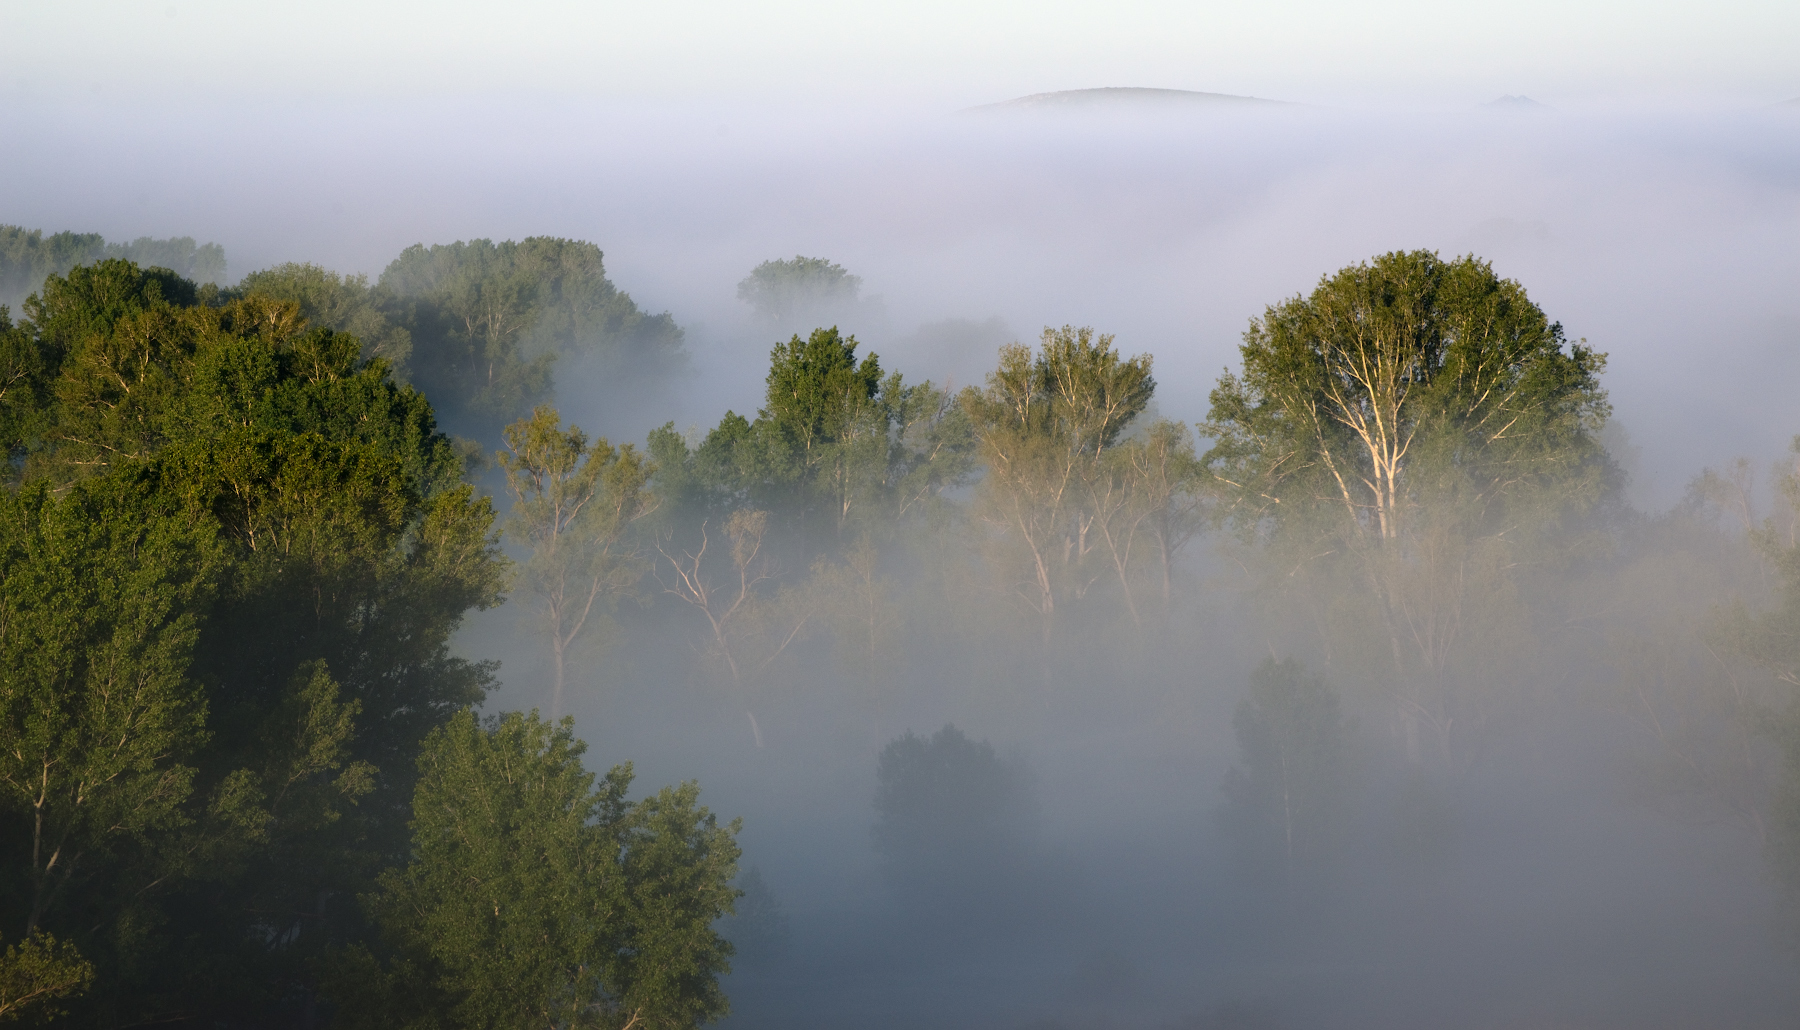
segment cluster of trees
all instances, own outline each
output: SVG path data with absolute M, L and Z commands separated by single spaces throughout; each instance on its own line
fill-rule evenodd
M 661 668 L 713 683 L 764 747 L 807 684 L 827 684 L 836 705 L 876 714 L 905 686 L 950 673 L 1025 699 L 1072 685 L 1113 684 L 1192 655 L 1208 596 L 1230 590 L 1265 661 L 1250 677 L 1219 823 L 1249 866 L 1294 883 L 1342 854 L 1357 782 L 1359 714 L 1391 735 L 1426 851 L 1447 795 L 1508 746 L 1580 676 L 1644 726 L 1649 751 L 1683 789 L 1737 811 L 1769 847 L 1773 866 L 1800 890 L 1800 470 L 1784 470 L 1775 507 L 1756 508 L 1747 469 L 1704 475 L 1679 509 L 1647 517 L 1621 501 L 1622 474 L 1603 446 L 1605 361 L 1481 260 L 1405 251 L 1344 269 L 1256 317 L 1198 426 L 1157 417 L 1152 360 L 1089 328 L 1046 328 L 1035 346 L 1005 345 L 985 383 L 958 390 L 905 377 L 836 326 L 796 333 L 771 348 L 762 407 L 686 434 L 667 423 L 638 444 L 590 437 L 549 404 L 552 362 L 578 355 L 622 379 L 679 367 L 681 331 L 615 290 L 591 244 L 536 238 L 409 248 L 376 281 L 287 264 L 223 290 L 164 269 L 104 256 L 45 277 L 17 323 L 0 314 L 0 432 L 10 459 L 0 524 L 0 859 L 0 1017 L 68 1007 L 93 1026 L 162 1021 L 258 1022 L 279 1011 L 360 1026 L 688 1026 L 720 1014 L 737 847 L 688 785 L 628 802 L 629 768 L 590 777 L 563 711 L 574 691 L 609 682 L 608 649 L 655 648 Z M 876 843 L 899 878 L 1017 864 L 1030 836 L 1030 791 L 1018 768 L 952 728 L 897 740 L 880 755 Z M 543 644 L 550 716 L 474 717 L 496 667 L 453 654 L 448 640 L 467 612 L 500 604 L 507 590 Z M 765 329 L 859 299 L 860 280 L 832 262 L 805 257 L 759 265 L 739 288 Z M 467 475 L 479 447 L 449 437 L 440 422 L 498 448 L 505 519 Z M 749 936 L 780 938 L 779 910 L 754 878 L 757 915 Z M 1193 543 L 1208 532 L 1221 558 L 1204 581 Z
M 682 332 L 668 313 L 648 314 L 606 277 L 602 251 L 592 243 L 549 236 L 497 243 L 482 239 L 445 245 L 411 246 L 385 268 L 373 286 L 365 276 L 343 276 L 310 264 L 285 264 L 246 276 L 237 290 L 298 302 L 302 315 L 312 324 L 354 334 L 363 342 L 366 357 L 384 357 L 394 375 L 426 392 L 448 429 L 486 445 L 499 444 L 500 429 L 550 397 L 557 362 L 586 361 L 598 381 L 628 381 L 671 374 L 683 367 Z
M 288 263 L 250 273 L 220 297 L 257 295 L 296 303 L 307 324 L 355 336 L 364 359 L 382 358 L 394 380 L 417 387 L 431 398 L 440 421 L 452 432 L 490 447 L 500 444 L 500 428 L 552 396 L 556 363 L 580 363 L 598 383 L 644 382 L 677 373 L 685 367 L 682 331 L 668 313 L 647 313 L 607 278 L 602 251 L 592 243 L 552 237 L 532 237 L 519 241 L 477 240 L 405 249 L 372 283 L 366 275 L 343 275 L 314 264 Z M 109 243 L 98 234 L 33 230 L 0 224 L 0 303 L 15 311 L 50 278 L 105 259 L 126 259 L 146 268 L 163 268 L 202 286 L 227 287 L 225 251 L 218 245 L 182 238 Z M 810 288 L 805 275 L 780 275 L 756 297 L 758 305 L 791 312 L 803 297 L 808 311 L 844 292 Z M 858 280 L 835 269 L 853 301 Z
M 462 460 L 425 397 L 352 335 L 309 322 L 300 302 L 256 292 L 206 290 L 168 270 L 106 258 L 46 279 L 16 324 L 0 309 L 0 429 L 10 462 L 0 505 L 0 882 L 0 1014 L 43 1018 L 64 1007 L 84 1026 L 125 1026 L 156 1022 L 261 1025 L 278 1018 L 417 1026 L 687 1026 L 723 1011 L 716 980 L 730 949 L 711 928 L 734 898 L 735 826 L 719 828 L 690 785 L 628 802 L 629 769 L 616 769 L 594 788 L 568 728 L 515 714 L 481 726 L 470 713 L 493 682 L 494 664 L 453 655 L 448 641 L 467 612 L 499 604 L 512 571 L 497 542 L 493 505 L 465 480 Z

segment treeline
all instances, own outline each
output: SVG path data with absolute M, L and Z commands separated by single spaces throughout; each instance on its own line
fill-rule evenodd
M 125 259 L 144 266 L 166 268 L 197 283 L 221 285 L 226 282 L 227 264 L 223 248 L 215 243 L 200 244 L 190 237 L 163 239 L 140 237 L 129 242 L 107 242 L 100 234 L 65 231 L 46 236 L 42 230 L 28 230 L 14 225 L 0 225 L 0 304 L 15 310 L 51 276 L 62 276 L 74 268 L 105 259 Z
M 500 428 L 552 395 L 556 362 L 582 362 L 599 382 L 654 381 L 684 370 L 683 333 L 668 314 L 645 313 L 607 278 L 601 249 L 590 243 L 544 236 L 495 244 L 488 239 L 408 248 L 388 265 L 373 284 L 365 275 L 343 275 L 312 264 L 290 263 L 250 273 L 231 287 L 221 246 L 185 238 L 109 243 L 99 235 L 0 226 L 0 303 L 18 312 L 47 279 L 102 260 L 124 259 L 146 268 L 164 268 L 203 287 L 196 296 L 211 304 L 251 294 L 295 303 L 306 324 L 355 336 L 364 359 L 382 358 L 394 380 L 426 391 L 447 430 L 489 446 L 498 446 Z
M 713 923 L 731 910 L 737 846 L 685 785 L 630 803 L 626 767 L 593 780 L 561 712 L 577 690 L 602 704 L 633 662 L 711 686 L 754 746 L 779 746 L 785 724 L 823 710 L 878 715 L 908 691 L 952 676 L 1022 719 L 1051 702 L 1105 709 L 1153 682 L 1238 696 L 1236 768 L 1223 784 L 1219 828 L 1251 872 L 1288 889 L 1330 878 L 1368 806 L 1389 809 L 1411 863 L 1450 856 L 1460 786 L 1524 756 L 1571 711 L 1604 710 L 1634 732 L 1677 790 L 1743 816 L 1788 884 L 1800 885 L 1800 550 L 1794 529 L 1800 479 L 1785 473 L 1776 505 L 1756 505 L 1748 469 L 1706 474 L 1674 511 L 1634 512 L 1605 446 L 1604 360 L 1479 259 L 1395 252 L 1340 271 L 1256 317 L 1197 426 L 1157 416 L 1152 360 L 1089 328 L 1061 327 L 1002 349 L 984 383 L 959 390 L 906 377 L 837 326 L 774 343 L 760 409 L 685 432 L 668 423 L 638 443 L 590 438 L 545 402 L 552 358 L 599 349 L 622 377 L 676 366 L 680 332 L 606 283 L 597 248 L 541 239 L 409 249 L 375 283 L 287 265 L 223 290 L 118 259 L 53 274 L 0 333 L 0 425 L 11 460 L 0 554 L 5 847 L 3 1006 L 67 1007 L 86 1025 L 208 1021 L 236 1025 L 689 1026 L 725 1011 L 717 980 L 731 951 Z M 899 884 L 968 876 L 969 898 L 1003 889 L 1032 832 L 1026 779 L 985 745 L 950 729 L 896 740 L 878 758 L 877 845 Z M 508 595 L 541 641 L 550 716 L 473 717 L 497 670 L 448 648 L 461 618 Z M 830 261 L 802 257 L 758 266 L 739 291 L 769 325 L 856 303 L 857 280 Z M 440 430 L 440 412 L 465 436 L 498 442 L 506 518 L 468 480 L 470 448 Z M 1243 684 L 1201 679 L 1221 655 L 1271 654 Z

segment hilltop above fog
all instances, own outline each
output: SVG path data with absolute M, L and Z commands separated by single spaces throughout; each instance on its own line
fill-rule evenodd
M 1173 89 L 1134 87 L 1103 87 L 1033 94 L 1001 102 L 968 108 L 967 112 L 1058 111 L 1084 112 L 1185 110 L 1198 108 L 1268 106 L 1297 106 L 1284 101 L 1225 94 Z

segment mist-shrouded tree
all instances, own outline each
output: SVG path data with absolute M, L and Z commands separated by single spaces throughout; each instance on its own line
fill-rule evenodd
M 192 236 L 161 239 L 145 236 L 127 242 L 107 243 L 105 257 L 127 260 L 142 266 L 166 268 L 180 276 L 200 284 L 224 285 L 227 275 L 227 262 L 223 248 L 217 243 L 199 244 Z
M 1196 453 L 1193 434 L 1186 424 L 1159 418 L 1139 432 L 1118 442 L 1107 454 L 1097 474 L 1089 480 L 1087 493 L 1093 532 L 1099 537 L 1133 624 L 1141 626 L 1140 581 L 1147 572 L 1166 626 L 1172 612 L 1177 560 L 1184 547 L 1204 529 L 1208 515 L 1203 470 Z
M 225 251 L 216 243 L 199 244 L 191 237 L 164 239 L 141 237 L 131 241 L 109 243 L 98 233 L 61 232 L 52 234 L 11 225 L 0 225 L 0 305 L 16 308 L 30 295 L 37 292 L 48 277 L 65 275 L 74 268 L 106 259 L 125 259 L 144 267 L 160 267 L 186 279 L 205 284 L 224 284 L 226 277 Z
M 0 225 L 0 303 L 15 307 L 38 290 L 48 276 L 63 274 L 74 267 L 101 259 L 105 256 L 106 242 L 99 233 L 77 233 L 66 231 L 47 235 L 41 230 L 30 230 L 14 225 Z
M 577 646 L 621 598 L 630 594 L 645 572 L 640 548 L 630 542 L 635 523 L 656 509 L 657 500 L 645 487 L 654 469 L 630 443 L 616 448 L 602 437 L 591 442 L 577 426 L 565 430 L 555 409 L 540 405 L 530 418 L 509 425 L 503 433 L 509 449 L 496 455 L 515 503 L 507 530 L 532 549 L 522 572 L 530 599 L 526 602 L 537 631 L 548 637 L 553 666 L 552 719 L 560 717 L 568 665 Z
M 737 884 L 739 893 L 732 916 L 723 922 L 720 930 L 732 943 L 738 963 L 768 963 L 779 959 L 785 954 L 790 944 L 791 930 L 790 921 L 778 898 L 756 865 L 740 874 Z
M 730 513 L 716 530 L 700 524 L 695 545 L 686 549 L 666 540 L 659 542 L 655 574 L 663 593 L 679 600 L 701 615 L 706 626 L 700 651 L 723 672 L 731 695 L 744 709 L 756 747 L 764 747 L 762 727 L 756 716 L 753 695 L 769 676 L 776 662 L 802 634 L 815 613 L 815 599 L 799 591 L 780 588 L 781 567 L 768 552 L 769 513 L 743 507 Z
M 383 874 L 379 890 L 364 899 L 384 931 L 381 948 L 351 947 L 332 958 L 331 991 L 339 1007 L 338 1024 L 347 1027 L 464 1027 L 483 1030 L 553 1026 L 684 1030 L 725 1014 L 728 1006 L 717 978 L 728 970 L 731 945 L 713 927 L 734 908 L 738 823 L 723 827 L 697 802 L 698 788 L 690 783 L 630 802 L 631 767 L 617 766 L 598 781 L 580 765 L 585 746 L 572 736 L 570 720 L 555 724 L 515 712 L 480 723 L 466 711 L 431 733 L 423 748 L 413 810 L 414 852 L 407 866 Z
M 797 256 L 790 260 L 774 259 L 759 263 L 737 287 L 737 298 L 751 305 L 760 319 L 781 329 L 804 320 L 832 321 L 851 313 L 858 302 L 862 280 L 839 265 L 824 258 Z
M 410 331 L 390 319 L 384 308 L 391 305 L 391 299 L 370 285 L 367 275 L 335 273 L 315 264 L 287 263 L 248 274 L 232 290 L 239 295 L 255 294 L 298 303 L 300 315 L 309 326 L 327 328 L 356 337 L 361 342 L 363 359 L 378 358 L 386 361 L 394 378 L 404 382 L 408 373 L 408 360 L 412 347 Z
M 989 742 L 972 740 L 951 724 L 926 737 L 909 732 L 887 744 L 878 758 L 873 842 L 899 886 L 907 892 L 960 896 L 969 889 L 995 888 L 1006 882 L 1018 883 L 1035 831 L 1036 808 L 1029 779 L 1022 767 L 1001 758 Z
M 1083 596 L 1105 570 L 1095 567 L 1105 533 L 1096 530 L 1096 519 L 1117 517 L 1124 508 L 1104 502 L 1112 451 L 1131 422 L 1148 406 L 1155 388 L 1149 355 L 1122 358 L 1110 336 L 1068 326 L 1044 330 L 1037 353 L 1019 343 L 1004 347 L 984 389 L 966 388 L 960 398 L 973 426 L 984 473 L 977 487 L 976 515 L 997 533 L 994 561 L 1008 594 L 1019 598 L 1036 616 L 1046 650 L 1055 635 L 1059 606 Z
M 1752 547 L 1766 563 L 1778 587 L 1773 603 L 1760 611 L 1740 600 L 1721 606 L 1702 624 L 1700 638 L 1712 656 L 1727 663 L 1722 672 L 1731 690 L 1727 695 L 1741 712 L 1733 729 L 1747 730 L 1773 743 L 1781 761 L 1770 790 L 1750 793 L 1769 779 L 1755 774 L 1756 751 L 1741 739 L 1726 753 L 1746 767 L 1737 779 L 1749 781 L 1736 791 L 1719 793 L 1760 828 L 1771 867 L 1793 902 L 1800 902 L 1800 439 L 1794 439 L 1787 461 L 1777 467 L 1775 510 L 1758 524 L 1752 523 L 1747 481 L 1740 480 L 1741 514 Z M 1698 679 L 1710 670 L 1692 670 L 1688 676 Z M 1740 675 L 1744 667 L 1761 672 Z M 1701 482 L 1702 488 L 1721 484 Z
M 1214 442 L 1203 458 L 1220 494 L 1220 516 L 1256 545 L 1267 583 L 1284 585 L 1323 630 L 1326 652 L 1387 684 L 1411 755 L 1429 751 L 1456 765 L 1494 712 L 1495 679 L 1512 670 L 1525 679 L 1530 648 L 1518 599 L 1520 565 L 1547 555 L 1560 525 L 1598 500 L 1610 482 L 1611 466 L 1595 436 L 1610 411 L 1599 383 L 1605 356 L 1566 338 L 1516 282 L 1498 277 L 1484 261 L 1416 251 L 1390 253 L 1324 278 L 1312 293 L 1269 307 L 1244 335 L 1241 371 L 1220 377 L 1204 431 Z
M 682 333 L 669 315 L 644 312 L 606 277 L 602 251 L 592 243 L 549 237 L 495 243 L 484 239 L 407 249 L 384 270 L 377 286 L 384 294 L 388 317 L 411 332 L 410 375 L 462 432 L 486 440 L 549 395 L 556 362 L 588 361 L 601 382 L 628 383 L 674 371 L 682 362 Z
M 1249 690 L 1236 709 L 1233 724 L 1241 758 L 1224 780 L 1225 805 L 1220 812 L 1219 825 L 1230 837 L 1246 870 L 1278 873 L 1279 882 L 1290 888 L 1340 859 L 1348 824 L 1350 763 L 1348 726 L 1335 693 L 1294 659 L 1266 659 L 1251 673 Z

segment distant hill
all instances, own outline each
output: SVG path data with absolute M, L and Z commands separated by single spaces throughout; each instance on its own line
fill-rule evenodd
M 1157 110 L 1262 106 L 1293 106 L 1286 102 L 1234 95 L 1172 89 L 1133 87 L 1103 87 L 1034 94 L 1001 102 L 968 108 L 967 112 L 1026 111 L 1104 111 Z
M 1518 111 L 1549 111 L 1553 108 L 1522 95 L 1506 95 L 1482 105 L 1488 108 Z

